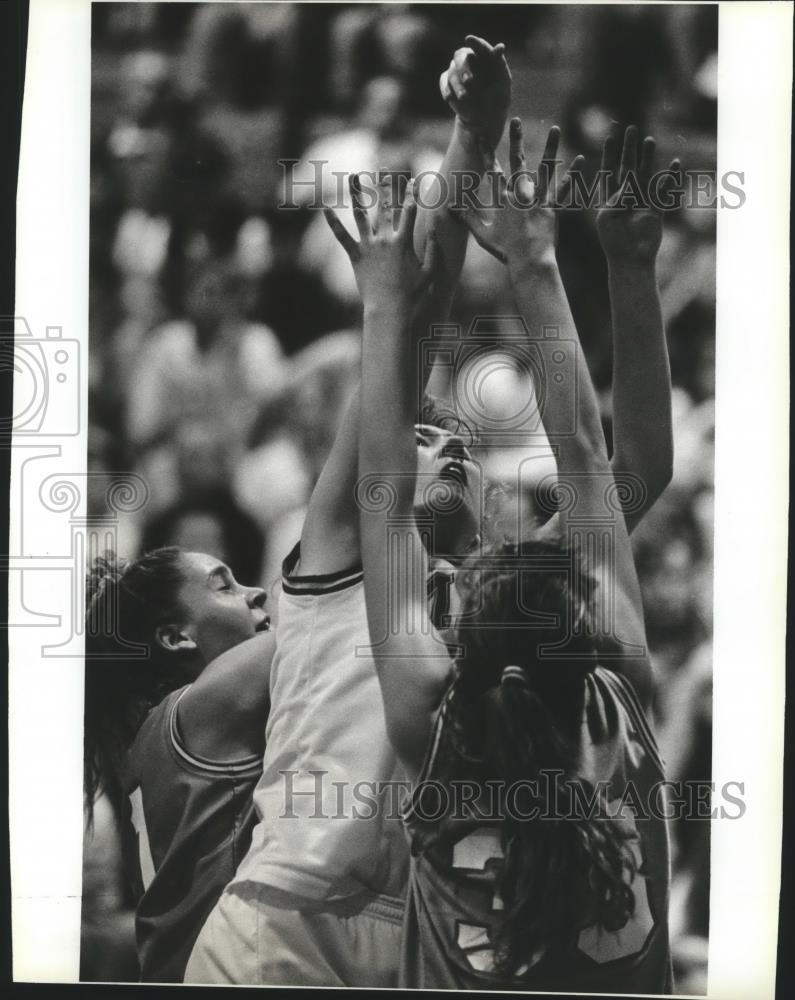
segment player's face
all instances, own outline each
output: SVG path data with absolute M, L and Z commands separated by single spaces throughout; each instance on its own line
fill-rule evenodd
M 180 593 L 180 603 L 186 610 L 185 632 L 195 643 L 205 665 L 227 650 L 269 628 L 271 618 L 263 609 L 268 596 L 262 588 L 241 586 L 235 579 L 229 567 L 214 557 L 203 553 L 187 552 L 184 557 L 185 580 Z
M 417 476 L 414 507 L 417 512 L 436 507 L 435 500 L 440 499 L 439 510 L 434 509 L 435 545 L 437 553 L 460 554 L 468 548 L 480 530 L 479 515 L 481 497 L 482 475 L 479 464 L 474 461 L 462 437 L 432 425 L 419 424 L 415 426 L 417 450 Z M 443 491 L 434 496 L 436 486 L 443 487 Z M 446 499 L 452 493 L 451 502 Z

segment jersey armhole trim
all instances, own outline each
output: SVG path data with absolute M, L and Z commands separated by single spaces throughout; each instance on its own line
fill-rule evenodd
M 310 575 L 296 574 L 292 572 L 298 564 L 300 557 L 300 540 L 285 559 L 282 565 L 282 587 L 284 592 L 293 595 L 304 595 L 317 596 L 336 592 L 355 586 L 363 581 L 363 568 L 361 563 L 357 563 L 345 569 L 328 574 Z
M 178 704 L 190 688 L 188 684 L 175 700 L 169 713 L 169 733 L 171 746 L 181 759 L 196 769 L 216 775 L 236 776 L 260 771 L 262 767 L 262 758 L 257 755 L 250 755 L 227 762 L 216 761 L 195 754 L 188 751 L 179 730 L 177 715 Z
M 665 767 L 658 748 L 657 742 L 645 712 L 631 684 L 626 678 L 612 670 L 601 668 L 608 684 L 615 689 L 617 694 L 637 728 L 653 761 L 663 775 L 665 774 Z
M 433 737 L 428 749 L 424 762 L 415 782 L 402 816 L 403 822 L 409 828 L 414 821 L 420 819 L 416 815 L 416 797 L 423 783 L 428 780 L 434 766 L 452 691 L 452 682 L 446 693 L 438 710 L 434 726 Z

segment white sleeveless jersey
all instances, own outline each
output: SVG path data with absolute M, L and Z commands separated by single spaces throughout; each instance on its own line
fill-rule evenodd
M 310 577 L 290 574 L 299 557 L 298 545 L 284 562 L 283 588 L 279 603 L 277 646 L 271 673 L 271 705 L 266 731 L 267 743 L 262 776 L 253 794 L 259 821 L 252 835 L 252 844 L 232 883 L 253 882 L 316 901 L 346 898 L 364 891 L 403 898 L 408 880 L 408 849 L 400 818 L 401 799 L 408 787 L 387 736 L 381 692 L 369 644 L 361 566 L 336 574 Z

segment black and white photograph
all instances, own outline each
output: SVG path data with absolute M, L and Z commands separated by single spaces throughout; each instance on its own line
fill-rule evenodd
M 786 479 L 765 485 L 782 448 L 767 424 L 788 402 L 776 368 L 747 361 L 748 391 L 729 378 L 730 296 L 749 243 L 724 236 L 767 203 L 755 198 L 760 174 L 723 143 L 739 81 L 726 4 L 128 2 L 79 3 L 88 64 L 80 57 L 78 132 L 47 124 L 55 147 L 68 131 L 81 187 L 63 182 L 76 242 L 38 265 L 75 255 L 82 330 L 26 308 L 27 278 L 17 287 L 13 487 L 21 498 L 10 554 L 9 644 L 34 638 L 77 716 L 69 750 L 81 773 L 67 795 L 76 865 L 68 944 L 73 982 L 773 997 L 783 721 L 783 618 L 770 619 L 769 646 L 740 650 L 738 605 L 720 580 L 771 588 L 786 560 Z M 730 839 L 756 820 L 763 802 L 779 803 L 753 876 L 759 899 L 732 876 Z M 757 956 L 773 979 L 736 979 L 727 924 L 756 912 Z M 738 564 L 781 531 L 783 564 L 731 566 L 734 523 L 768 534 L 738 542 Z M 790 68 L 759 77 L 760 101 L 789 128 Z M 752 336 L 786 371 L 787 311 Z M 26 168 L 24 119 L 19 195 L 34 195 L 53 167 Z M 787 260 L 758 285 L 759 300 L 777 304 L 786 282 Z M 12 676 L 12 738 L 24 728 L 25 698 Z M 60 572 L 49 600 L 24 581 Z M 29 878 L 32 861 L 15 862 L 12 794 L 12 878 Z M 31 33 L 25 100 L 37 87 Z M 16 926 L 34 927 L 37 910 L 28 903 Z M 47 530 L 71 539 L 57 557 Z

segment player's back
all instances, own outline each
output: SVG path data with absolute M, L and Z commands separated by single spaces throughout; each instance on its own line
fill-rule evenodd
M 502 907 L 497 888 L 503 849 L 502 817 L 507 804 L 498 787 L 466 781 L 474 774 L 472 762 L 461 758 L 452 735 L 451 705 L 457 694 L 454 683 L 440 709 L 428 756 L 404 818 L 412 843 L 412 864 L 401 960 L 401 984 L 410 988 L 564 990 L 575 992 L 668 993 L 672 987 L 667 921 L 669 885 L 668 830 L 660 812 L 656 817 L 646 808 L 664 775 L 653 735 L 629 683 L 610 671 L 598 668 L 586 678 L 578 772 L 584 792 L 603 786 L 610 816 L 620 811 L 620 822 L 635 857 L 637 873 L 632 882 L 635 909 L 622 928 L 611 932 L 594 922 L 585 887 L 561 885 L 561 892 L 575 893 L 583 900 L 581 920 L 555 954 L 527 954 L 524 974 L 508 980 L 495 969 L 493 945 Z M 636 818 L 627 803 L 643 804 L 643 813 Z M 440 785 L 447 790 L 440 803 Z M 623 795 L 625 809 L 617 808 Z M 578 808 L 590 808 L 584 799 Z M 527 822 L 546 822 L 542 817 Z
M 125 774 L 125 791 L 127 796 L 126 865 L 137 894 L 136 935 L 143 982 L 181 982 L 193 944 L 205 920 L 247 850 L 254 824 L 253 789 L 262 770 L 261 756 L 252 756 L 229 763 L 214 762 L 189 753 L 179 732 L 176 707 L 187 686 L 167 696 L 148 714 L 129 752 Z

